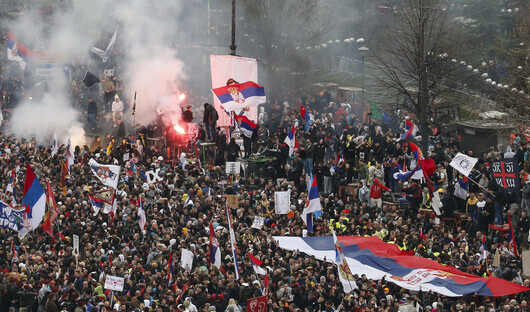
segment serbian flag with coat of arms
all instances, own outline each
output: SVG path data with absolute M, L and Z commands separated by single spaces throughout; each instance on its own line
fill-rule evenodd
M 444 265 L 430 259 L 414 256 L 405 251 L 400 250 L 397 245 L 385 243 L 375 236 L 368 237 L 346 236 L 338 236 L 344 258 L 353 274 L 365 274 L 368 279 L 377 280 L 385 279 L 403 288 L 410 290 L 427 292 L 431 291 L 445 296 L 456 297 L 475 294 L 480 296 L 495 297 L 505 296 L 530 290 L 529 288 L 495 277 L 485 278 L 463 272 L 449 265 Z M 277 236 L 273 237 L 278 243 L 279 247 L 291 251 L 298 250 L 319 260 L 330 262 L 334 261 L 336 254 L 332 236 L 304 237 L 294 237 Z
M 339 277 L 341 281 L 345 293 L 349 293 L 355 289 L 358 288 L 353 275 L 349 267 L 342 250 L 341 244 L 338 240 L 336 234 L 332 229 L 335 254 L 335 263 L 337 267 Z
M 254 130 L 257 128 L 257 125 L 245 116 L 243 115 L 235 115 L 235 120 L 237 121 L 242 134 L 249 138 L 251 138 Z
M 249 81 L 242 83 L 229 85 L 214 89 L 211 90 L 219 100 L 224 110 L 228 111 L 228 112 L 250 107 L 255 107 L 266 102 L 266 95 L 263 87 L 251 81 Z
M 23 45 L 17 41 L 15 37 L 11 31 L 8 31 L 8 37 L 7 56 L 8 60 L 14 61 L 18 62 L 22 70 L 25 70 L 27 58 L 32 56 L 33 52 Z
M 209 235 L 210 245 L 210 263 L 218 268 L 221 268 L 221 252 L 219 243 L 216 236 L 214 228 L 212 223 L 211 222 L 209 227 L 210 231 Z

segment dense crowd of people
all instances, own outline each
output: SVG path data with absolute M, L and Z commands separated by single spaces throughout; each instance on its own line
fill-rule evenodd
M 200 164 L 193 149 L 176 155 L 145 139 L 159 135 L 152 124 L 126 131 L 122 121 L 124 106 L 111 104 L 119 100 L 113 80 L 102 77 L 102 93 L 93 95 L 112 118 L 107 119 L 118 135 L 109 133 L 75 148 L 75 160 L 64 192 L 60 187 L 62 161 L 66 152 L 64 144 L 53 157 L 50 148 L 33 139 L 12 136 L 6 123 L 2 129 L 0 149 L 2 189 L 6 191 L 13 169 L 18 181 L 18 204 L 23 188 L 26 164 L 30 164 L 42 185 L 49 178 L 54 191 L 59 212 L 52 237 L 39 228 L 22 239 L 6 228 L 0 228 L 1 311 L 248 311 L 247 300 L 266 294 L 270 311 L 397 311 L 402 307 L 417 303 L 426 311 L 522 311 L 527 309 L 527 292 L 497 299 L 470 295 L 459 298 L 444 297 L 432 292 L 409 291 L 384 280 L 370 280 L 361 272 L 354 272 L 358 288 L 348 295 L 344 293 L 334 265 L 306 256 L 303 251 L 291 252 L 279 248 L 273 236 L 331 235 L 331 228 L 339 235 L 376 236 L 413 254 L 453 266 L 464 272 L 486 277 L 494 276 L 530 287 L 530 278 L 522 273 L 522 258 L 510 250 L 507 233 L 489 226 L 505 224 L 509 213 L 513 222 L 518 249 L 527 250 L 530 225 L 528 218 L 530 152 L 526 143 L 516 139 L 510 150 L 500 151 L 495 146 L 480 158 L 471 175 L 478 184 L 469 184 L 468 199 L 453 196 L 459 173 L 448 165 L 457 152 L 473 155 L 479 152 L 460 148 L 458 133 L 441 131 L 429 134 L 429 152 L 423 156 L 435 159 L 438 168 L 431 178 L 441 196 L 443 216 L 435 216 L 427 199 L 425 180 L 400 181 L 393 176 L 399 169 L 412 170 L 417 164 L 406 141 L 400 139 L 405 116 L 394 116 L 390 122 L 359 115 L 354 106 L 325 92 L 307 96 L 277 95 L 278 100 L 260 107 L 257 128 L 245 147 L 247 154 L 269 159 L 260 167 L 240 175 L 227 175 L 225 163 L 243 156 L 235 140 L 227 140 L 225 129 L 216 127 L 211 105 L 189 99 L 189 109 L 194 111 L 194 122 L 204 125 L 202 140 L 217 142 L 215 157 Z M 105 188 L 86 165 L 91 158 L 102 164 L 119 164 L 122 170 L 115 198 L 118 207 L 115 214 L 96 213 L 88 195 Z M 489 169 L 491 162 L 505 157 L 508 152 L 520 165 L 521 192 L 510 193 L 497 186 Z M 306 227 L 300 216 L 307 198 L 307 174 L 316 176 L 320 192 L 323 216 L 315 220 L 314 233 L 306 233 Z M 231 209 L 241 277 L 236 280 L 226 209 L 227 195 L 238 195 L 238 208 Z M 299 122 L 295 129 L 300 146 L 291 153 L 285 141 L 288 131 L 300 118 L 301 104 L 313 114 L 313 123 Z M 275 215 L 274 192 L 291 189 L 291 212 L 285 215 Z M 4 89 L 3 109 L 8 110 L 23 90 L 14 78 Z M 216 233 L 222 257 L 220 269 L 210 263 L 210 224 Z M 124 290 L 112 292 L 104 288 L 105 279 L 108 275 L 124 277 Z M 248 256 L 249 252 L 262 261 L 268 276 L 268 288 L 264 289 L 264 277 L 256 274 Z M 183 247 L 194 253 L 192 270 L 181 268 L 180 258 Z M 90 107 L 87 96 L 88 131 L 98 131 L 94 123 L 99 110 Z M 158 169 L 161 181 L 149 184 L 139 173 Z M 138 214 L 140 198 L 145 208 L 147 223 L 144 231 L 140 230 Z M 80 236 L 80 256 L 74 257 L 72 247 L 73 234 Z M 487 259 L 480 259 L 483 233 L 487 239 Z M 252 227 L 255 215 L 266 218 L 260 229 Z M 13 202 L 11 193 L 3 197 L 6 203 Z M 455 218 L 455 223 L 443 222 L 442 217 Z

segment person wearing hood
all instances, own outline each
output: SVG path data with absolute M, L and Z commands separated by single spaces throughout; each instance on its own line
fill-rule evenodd
M 123 115 L 124 105 L 122 101 L 120 99 L 116 93 L 114 102 L 112 104 L 112 115 L 114 126 L 115 127 L 117 127 L 117 122 L 118 120 L 122 120 Z
M 215 142 L 216 138 L 217 138 L 216 125 L 217 121 L 219 118 L 219 116 L 216 110 L 212 105 L 208 103 L 204 103 L 203 123 L 206 131 L 208 141 Z
M 390 192 L 391 190 L 383 184 L 379 183 L 379 179 L 375 178 L 371 186 L 370 190 L 370 194 L 371 204 L 372 208 L 376 208 L 378 212 L 381 210 L 382 206 L 382 198 L 381 200 L 383 190 Z

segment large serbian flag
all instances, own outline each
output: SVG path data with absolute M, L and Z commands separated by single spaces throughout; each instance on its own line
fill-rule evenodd
M 220 87 L 211 90 L 218 99 L 224 109 L 229 112 L 244 109 L 242 108 L 255 107 L 266 102 L 265 92 L 263 87 L 251 81 L 247 81 L 247 82 Z
M 258 72 L 257 59 L 226 55 L 210 55 L 211 75 L 211 85 L 213 89 L 226 86 L 228 80 L 231 78 L 239 82 L 251 81 L 259 84 L 258 77 Z M 217 126 L 233 126 L 233 117 L 230 113 L 230 110 L 224 107 L 215 94 L 213 94 L 213 98 L 214 106 L 218 113 L 219 119 L 217 122 Z M 252 120 L 257 120 L 258 116 L 258 106 L 252 106 L 245 109 L 245 115 Z M 237 109 L 235 113 L 239 113 Z
M 11 31 L 8 31 L 8 35 L 7 56 L 8 60 L 17 61 L 22 69 L 25 70 L 27 58 L 32 56 L 33 52 L 19 42 L 17 40 Z
M 375 237 L 338 236 L 342 250 L 352 275 L 359 275 L 366 274 L 368 279 L 379 280 L 384 277 L 395 284 L 406 289 L 417 291 L 431 291 L 447 296 L 456 297 L 475 293 L 482 296 L 496 297 L 509 295 L 530 290 L 529 288 L 494 277 L 485 278 L 462 272 L 451 266 L 445 266 L 426 258 L 411 256 L 402 251 L 394 244 L 388 244 Z M 288 250 L 298 250 L 321 260 L 325 259 L 330 263 L 336 256 L 332 236 L 323 236 L 319 237 L 274 237 L 281 248 Z

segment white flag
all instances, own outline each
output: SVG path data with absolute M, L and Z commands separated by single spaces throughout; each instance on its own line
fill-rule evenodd
M 73 164 L 74 166 L 74 150 L 73 146 L 71 142 L 71 138 L 69 135 L 67 142 L 67 151 L 66 149 L 67 156 L 67 165 L 69 176 L 70 174 L 70 168 Z
M 290 191 L 276 191 L 275 193 L 274 191 L 275 209 L 275 213 L 278 214 L 288 214 L 290 209 Z
M 121 167 L 116 165 L 102 165 L 97 163 L 92 157 L 88 163 L 93 173 L 104 185 L 117 189 Z
M 109 59 L 111 55 L 113 47 L 114 47 L 116 41 L 117 35 L 117 29 L 116 29 L 107 47 L 104 51 L 96 47 L 91 47 L 91 51 L 100 57 L 105 64 Z
M 453 159 L 450 164 L 452 167 L 461 173 L 466 176 L 468 176 L 478 160 L 478 158 L 474 158 L 461 153 L 458 153 Z

